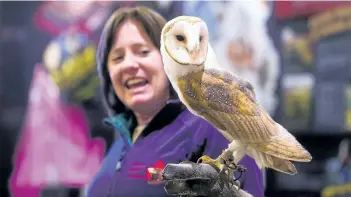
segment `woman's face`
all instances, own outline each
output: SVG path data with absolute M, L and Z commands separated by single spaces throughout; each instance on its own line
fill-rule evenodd
M 116 94 L 122 102 L 135 112 L 136 111 L 141 112 L 151 110 L 154 105 L 159 106 L 159 104 L 165 104 L 169 97 L 169 89 L 168 80 L 164 70 L 160 51 L 153 44 L 138 22 L 130 21 L 125 21 L 116 33 L 113 45 L 111 48 L 108 59 L 108 68 L 110 77 Z

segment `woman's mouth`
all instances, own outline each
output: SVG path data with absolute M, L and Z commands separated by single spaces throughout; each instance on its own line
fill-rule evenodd
M 148 84 L 148 80 L 141 78 L 134 78 L 136 79 L 131 79 L 126 81 L 125 83 L 125 87 L 127 87 L 129 89 L 140 87 L 144 86 Z

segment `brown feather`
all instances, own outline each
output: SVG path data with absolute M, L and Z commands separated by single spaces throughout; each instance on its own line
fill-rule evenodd
M 308 151 L 306 151 L 304 147 L 288 132 L 280 132 L 282 133 L 278 137 L 274 137 L 269 141 L 258 143 L 252 144 L 250 145 L 260 151 L 270 155 L 285 159 L 302 162 L 307 162 L 311 161 L 312 157 Z
M 234 82 L 239 80 L 234 80 L 228 75 L 218 73 L 197 72 L 183 77 L 178 80 L 178 85 L 187 107 L 194 111 L 212 124 L 223 133 L 232 136 L 245 142 L 260 142 L 264 140 L 269 140 L 270 137 L 275 135 L 274 130 L 268 129 L 266 125 L 262 123 L 262 116 L 265 120 L 266 113 L 262 113 L 262 109 L 254 101 L 255 97 L 247 98 L 255 93 L 248 94 L 249 88 L 246 93 L 240 90 L 246 89 Z M 273 127 L 274 123 L 273 121 L 269 127 Z M 270 131 L 272 133 L 265 134 Z

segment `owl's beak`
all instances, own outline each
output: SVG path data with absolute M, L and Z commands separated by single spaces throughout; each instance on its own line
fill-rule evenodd
M 199 43 L 189 43 L 187 48 L 189 53 L 193 53 L 199 50 Z
M 193 43 L 188 43 L 187 49 L 189 53 L 189 54 L 192 58 L 196 58 L 193 56 L 196 56 L 199 50 L 199 43 L 195 43 L 197 42 Z

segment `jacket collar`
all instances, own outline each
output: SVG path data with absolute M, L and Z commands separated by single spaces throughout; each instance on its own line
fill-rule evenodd
M 141 134 L 138 140 L 145 137 L 150 134 L 154 131 L 159 130 L 168 125 L 175 120 L 178 115 L 183 112 L 186 107 L 178 100 L 169 100 L 165 106 L 149 123 Z M 103 122 L 107 125 L 112 126 L 117 131 L 119 135 L 123 137 L 126 143 L 130 145 L 132 144 L 132 139 L 131 137 L 136 126 L 136 120 L 134 116 L 130 111 L 125 113 L 121 113 L 111 117 L 104 118 Z

